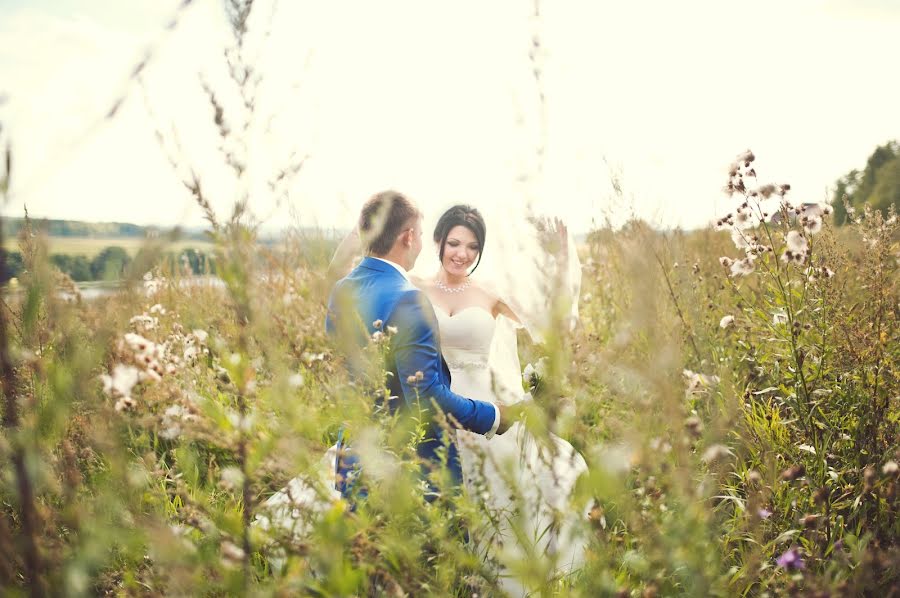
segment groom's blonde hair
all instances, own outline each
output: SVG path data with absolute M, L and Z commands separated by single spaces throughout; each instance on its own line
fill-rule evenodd
M 390 252 L 398 236 L 408 224 L 412 220 L 419 217 L 420 213 L 414 203 L 401 193 L 393 190 L 387 190 L 376 194 L 366 201 L 361 211 L 358 227 L 363 248 L 368 255 L 383 256 Z

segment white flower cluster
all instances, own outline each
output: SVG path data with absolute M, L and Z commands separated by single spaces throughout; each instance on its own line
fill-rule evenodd
M 124 359 L 122 363 L 115 364 L 110 373 L 101 375 L 104 394 L 116 400 L 115 407 L 116 411 L 126 411 L 135 407 L 136 403 L 132 395 L 134 388 L 141 383 L 153 383 L 161 381 L 164 376 L 173 374 L 180 368 L 196 359 L 202 353 L 209 353 L 206 344 L 208 336 L 205 331 L 195 330 L 187 335 L 183 334 L 180 324 L 174 323 L 173 333 L 159 343 L 143 335 L 159 329 L 159 317 L 166 315 L 167 311 L 161 304 L 155 304 L 146 311 L 130 319 L 130 323 L 138 332 L 125 333 L 119 343 L 118 352 Z M 165 429 L 163 437 L 173 437 L 180 434 L 180 428 L 173 425 L 174 420 L 186 420 L 184 408 L 176 405 L 167 409 L 163 421 Z M 184 351 L 177 351 L 181 346 Z
M 694 395 L 703 394 L 720 382 L 719 376 L 710 375 L 694 372 L 688 369 L 684 369 L 682 373 L 687 383 L 686 394 L 689 397 Z
M 737 248 L 744 251 L 745 257 L 740 259 L 720 258 L 720 263 L 730 270 L 730 277 L 745 276 L 754 272 L 757 258 L 767 252 L 772 252 L 773 248 L 762 243 L 759 238 L 748 229 L 768 221 L 770 214 L 763 202 L 777 195 L 778 211 L 783 217 L 795 218 L 800 225 L 800 230 L 790 230 L 785 239 L 786 248 L 781 255 L 781 260 L 787 264 L 803 265 L 807 261 L 809 250 L 808 236 L 822 231 L 823 217 L 833 212 L 830 205 L 817 203 L 795 206 L 784 197 L 790 189 L 790 185 L 765 184 L 754 188 L 748 188 L 744 178 L 756 178 L 755 170 L 750 166 L 756 157 L 748 150 L 729 168 L 729 181 L 725 190 L 729 195 L 740 194 L 745 198 L 734 214 L 730 213 L 716 222 L 717 229 L 730 229 L 733 242 Z
M 143 277 L 143 284 L 146 296 L 150 297 L 158 293 L 166 285 L 167 279 L 164 277 L 156 275 L 152 272 L 147 272 Z

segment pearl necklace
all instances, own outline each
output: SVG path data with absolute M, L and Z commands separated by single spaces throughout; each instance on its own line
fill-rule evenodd
M 467 278 L 465 282 L 461 285 L 456 287 L 452 287 L 448 286 L 439 278 L 435 281 L 438 288 L 447 293 L 460 293 L 464 291 L 469 287 L 471 283 L 471 279 Z

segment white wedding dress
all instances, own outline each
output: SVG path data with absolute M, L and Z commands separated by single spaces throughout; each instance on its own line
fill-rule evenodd
M 581 536 L 584 511 L 570 505 L 570 498 L 577 478 L 588 469 L 585 462 L 569 443 L 551 434 L 550 443 L 539 444 L 523 425 L 517 423 L 505 433 L 490 438 L 464 431 L 457 431 L 460 456 L 466 489 L 484 506 L 491 524 L 484 530 L 471 530 L 478 551 L 499 564 L 503 589 L 514 595 L 524 595 L 529 589 L 517 573 L 526 569 L 536 556 L 552 559 L 556 576 L 570 573 L 583 563 L 586 540 Z M 495 403 L 508 404 L 521 400 L 522 393 L 512 322 L 501 316 L 496 319 L 485 309 L 474 305 L 451 315 L 436 306 L 443 354 L 451 372 L 451 390 L 463 396 Z M 511 353 L 516 365 L 507 362 L 501 357 Z

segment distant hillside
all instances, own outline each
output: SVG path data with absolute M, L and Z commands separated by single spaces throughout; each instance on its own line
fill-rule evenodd
M 169 233 L 169 231 L 155 226 L 143 226 L 127 223 L 105 222 L 88 222 L 68 220 L 40 219 L 32 219 L 31 223 L 34 228 L 54 237 L 107 238 L 132 238 L 143 239 Z M 3 218 L 3 233 L 6 239 L 15 238 L 24 225 L 24 218 Z M 205 240 L 205 236 L 202 230 L 194 229 L 185 229 L 180 232 L 180 239 L 190 239 Z

